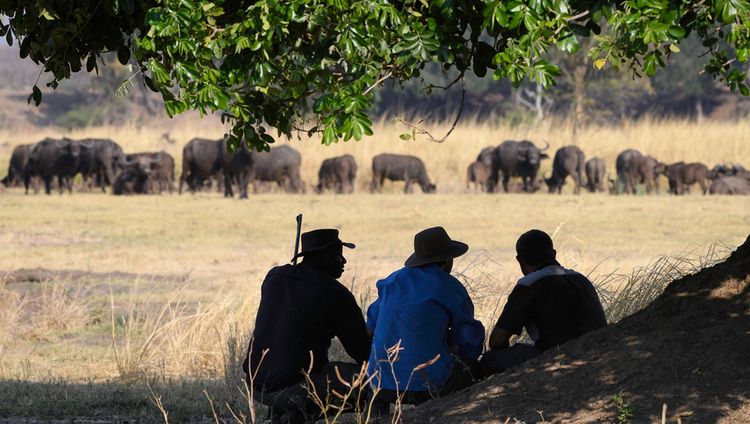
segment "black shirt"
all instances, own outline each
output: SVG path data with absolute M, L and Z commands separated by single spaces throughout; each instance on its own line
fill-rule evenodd
M 349 290 L 333 278 L 307 264 L 276 266 L 267 275 L 261 287 L 261 299 L 250 348 L 250 368 L 255 373 L 253 385 L 260 390 L 275 391 L 302 381 L 304 377 L 301 371 L 310 368 L 310 351 L 313 356 L 313 370 L 319 369 L 328 363 L 328 351 L 333 337 L 338 337 L 346 351 L 359 364 L 369 359 L 370 341 L 361 310 Z M 261 362 L 262 352 L 267 349 L 267 353 Z M 247 359 L 243 367 L 248 373 Z
M 586 277 L 574 271 L 565 269 L 555 262 L 520 279 L 512 291 L 496 325 L 513 334 L 519 334 L 525 326 L 529 335 L 535 342 L 536 347 L 543 350 L 562 344 L 587 332 L 606 326 L 606 318 L 595 288 Z

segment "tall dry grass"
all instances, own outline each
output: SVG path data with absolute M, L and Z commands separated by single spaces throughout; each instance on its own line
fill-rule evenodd
M 737 121 L 710 121 L 698 122 L 681 119 L 645 118 L 640 120 L 605 126 L 593 125 L 579 129 L 574 137 L 572 122 L 553 118 L 532 126 L 512 126 L 508 124 L 464 119 L 446 141 L 440 144 L 429 142 L 425 137 L 410 141 L 402 141 L 398 136 L 410 129 L 398 121 L 388 120 L 377 121 L 373 128 L 375 135 L 359 141 L 341 142 L 327 147 L 321 145 L 319 136 L 308 137 L 304 133 L 290 140 L 280 139 L 279 143 L 288 143 L 303 154 L 302 177 L 309 184 L 316 184 L 318 168 L 323 159 L 342 154 L 353 154 L 359 167 L 357 189 L 366 190 L 371 176 L 370 164 L 372 157 L 383 152 L 417 155 L 424 160 L 430 178 L 437 182 L 439 192 L 458 192 L 464 190 L 466 179 L 466 169 L 483 147 L 500 144 L 505 139 L 528 139 L 540 145 L 548 141 L 552 153 L 561 146 L 573 144 L 581 147 L 589 158 L 596 156 L 604 159 L 610 173 L 614 174 L 614 161 L 618 153 L 627 148 L 634 148 L 668 163 L 680 161 L 706 163 L 710 167 L 717 163 L 730 162 L 750 164 L 750 124 L 747 120 Z M 35 142 L 47 136 L 54 137 L 68 136 L 73 138 L 96 137 L 111 138 L 121 144 L 127 152 L 166 150 L 175 157 L 178 177 L 182 159 L 182 146 L 193 137 L 220 138 L 227 130 L 213 117 L 182 116 L 157 127 L 134 124 L 98 127 L 73 130 L 28 128 L 22 131 L 0 130 L 0 173 L 6 168 L 12 147 L 18 144 Z M 425 123 L 432 133 L 446 133 L 449 123 Z M 543 161 L 542 172 L 548 171 L 552 167 L 550 161 Z M 163 136 L 166 132 L 177 142 L 170 144 Z
M 115 305 L 115 294 L 110 294 L 111 312 L 111 350 L 118 375 L 102 384 L 91 381 L 82 385 L 49 375 L 40 379 L 28 367 L 15 376 L 0 368 L 1 378 L 8 381 L 0 383 L 0 391 L 13 390 L 11 398 L 24 401 L 15 406 L 0 401 L 0 413 L 13 415 L 71 417 L 87 416 L 86 407 L 120 412 L 121 416 L 138 416 L 140 420 L 169 423 L 206 417 L 215 422 L 257 423 L 264 420 L 264 406 L 252 403 L 241 369 L 258 299 L 248 298 L 239 303 L 224 294 L 216 294 L 212 302 L 197 304 L 183 301 L 184 289 L 177 289 L 165 300 L 153 302 L 148 299 Z M 706 249 L 691 249 L 676 257 L 660 257 L 628 274 L 611 273 L 591 276 L 600 293 L 610 324 L 644 308 L 660 295 L 669 282 L 723 260 L 731 250 L 726 246 L 713 244 Z M 503 266 L 485 252 L 479 251 L 457 262 L 454 273 L 466 286 L 485 325 L 490 329 L 512 286 L 502 276 Z M 89 303 L 68 289 L 55 289 L 50 287 L 20 296 L 0 287 L 0 300 L 3 310 L 12 312 L 2 316 L 2 323 L 16 328 L 29 315 L 28 305 L 40 303 L 33 311 L 47 316 L 61 311 L 60 304 L 75 310 L 86 310 Z M 368 407 L 352 415 L 342 415 L 336 399 L 324 399 L 319 396 L 316 400 L 327 413 L 326 422 L 371 422 L 371 411 Z M 35 321 L 35 326 L 53 330 L 61 327 L 56 321 Z M 364 380 L 360 378 L 343 400 L 355 398 Z M 333 359 L 347 359 L 339 347 L 332 353 Z M 371 300 L 367 294 L 359 293 L 363 309 Z M 151 406 L 143 406 L 147 399 Z M 128 415 L 128 404 L 133 415 Z

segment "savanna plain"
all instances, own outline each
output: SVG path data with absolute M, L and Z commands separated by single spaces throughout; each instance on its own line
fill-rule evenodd
M 351 288 L 364 309 L 375 297 L 375 282 L 401 266 L 411 252 L 413 233 L 430 226 L 443 225 L 452 237 L 467 242 L 471 250 L 453 268 L 473 296 L 478 318 L 490 329 L 519 273 L 514 257 L 514 241 L 524 231 L 537 227 L 553 235 L 561 264 L 587 274 L 597 286 L 613 320 L 646 305 L 670 279 L 726 254 L 750 234 L 750 197 L 702 196 L 696 186 L 690 196 L 673 196 L 662 193 L 658 195 L 615 196 L 602 193 L 573 195 L 570 179 L 562 195 L 483 194 L 466 187 L 466 168 L 482 148 L 510 139 L 550 143 L 550 154 L 563 145 L 576 144 L 590 157 L 604 158 L 610 175 L 614 177 L 614 157 L 625 148 L 635 148 L 664 162 L 750 163 L 750 122 L 696 122 L 647 119 L 618 126 L 583 128 L 576 133 L 563 121 L 525 127 L 463 122 L 445 143 L 398 139 L 405 129 L 392 121 L 377 122 L 373 138 L 323 147 L 315 137 L 280 141 L 302 152 L 302 172 L 309 194 L 297 195 L 273 191 L 252 195 L 249 200 L 227 199 L 215 192 L 122 197 L 80 190 L 70 195 L 24 195 L 22 189 L 5 189 L 0 199 L 0 417 L 120 417 L 159 421 L 200 420 L 214 415 L 248 422 L 256 419 L 243 391 L 239 366 L 252 329 L 264 275 L 271 267 L 288 262 L 293 254 L 296 214 L 304 214 L 303 230 L 325 227 L 340 228 L 342 239 L 356 243 L 358 248 L 345 252 L 348 263 L 341 282 Z M 60 136 L 113 138 L 129 152 L 165 150 L 174 156 L 179 180 L 182 146 L 193 137 L 220 138 L 225 130 L 210 119 L 182 118 L 163 127 L 133 125 L 92 128 L 70 132 L 27 128 L 0 131 L 0 171 L 4 171 L 14 145 Z M 400 183 L 387 184 L 384 194 L 369 194 L 370 159 L 382 151 L 419 155 L 438 188 L 435 195 L 404 194 Z M 321 160 L 345 153 L 353 154 L 360 166 L 354 195 L 311 194 Z M 541 172 L 549 172 L 552 160 L 545 160 Z M 449 125 L 433 124 L 436 134 Z

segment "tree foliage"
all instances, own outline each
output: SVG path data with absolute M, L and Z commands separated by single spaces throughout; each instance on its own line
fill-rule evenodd
M 490 71 L 495 79 L 507 78 L 517 85 L 527 78 L 546 87 L 553 85 L 560 68 L 548 60 L 550 49 L 573 54 L 580 49 L 582 37 L 594 37 L 588 53 L 594 67 L 627 68 L 652 77 L 691 32 L 697 34 L 709 58 L 706 71 L 733 89 L 750 95 L 745 76 L 733 62 L 745 62 L 750 55 L 750 6 L 747 0 L 718 0 L 690 1 L 656 0 L 599 1 L 585 0 L 403 0 L 260 0 L 252 2 L 233 0 L 35 0 L 0 0 L 0 13 L 8 16 L 0 30 L 9 42 L 20 41 L 20 55 L 42 64 L 54 77 L 47 85 L 53 87 L 76 72 L 97 70 L 102 53 L 115 51 L 121 63 L 135 63 L 134 71 L 149 88 L 162 94 L 169 116 L 193 109 L 206 113 L 220 111 L 223 120 L 232 125 L 231 140 L 235 145 L 242 139 L 259 149 L 267 149 L 274 140 L 267 127 L 290 137 L 294 131 L 321 132 L 324 144 L 373 134 L 368 113 L 372 105 L 373 89 L 388 79 L 407 80 L 418 77 L 426 65 L 433 62 L 462 75 L 469 70 L 481 78 Z M 42 93 L 35 84 L 29 99 L 39 104 Z M 601 25 L 610 27 L 604 35 Z

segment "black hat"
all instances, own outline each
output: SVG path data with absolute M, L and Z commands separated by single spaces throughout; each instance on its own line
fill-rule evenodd
M 424 230 L 416 234 L 414 238 L 414 253 L 405 261 L 405 266 L 410 267 L 415 267 L 440 262 L 463 255 L 468 249 L 468 245 L 459 241 L 455 241 L 451 239 L 443 227 L 432 227 Z
M 301 234 L 301 250 L 292 260 L 314 251 L 318 251 L 334 245 L 340 245 L 349 248 L 355 248 L 355 244 L 346 242 L 339 239 L 339 231 L 336 229 L 318 229 Z

